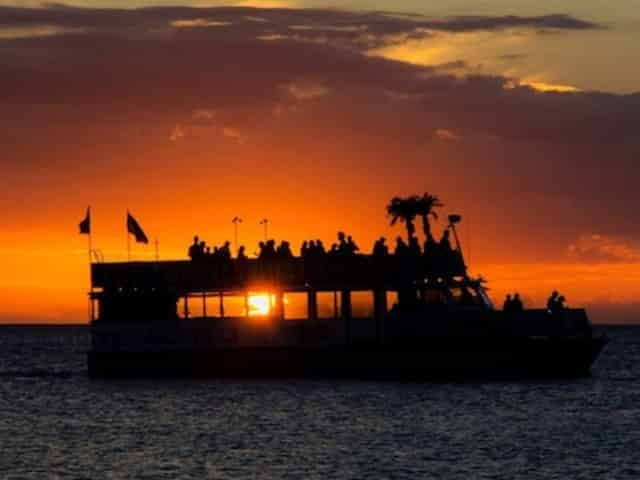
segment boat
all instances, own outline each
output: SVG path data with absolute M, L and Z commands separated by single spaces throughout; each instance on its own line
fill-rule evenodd
M 212 378 L 336 378 L 384 380 L 454 380 L 552 378 L 590 375 L 591 367 L 608 341 L 605 335 L 596 335 L 584 309 L 495 309 L 482 278 L 469 276 L 456 230 L 460 215 L 450 215 L 447 230 L 454 233 L 455 244 L 444 249 L 433 242 L 429 230 L 425 230 L 431 245 L 413 252 L 409 247 L 391 254 L 380 248 L 369 256 L 351 251 L 311 252 L 302 256 L 272 254 L 259 258 L 238 258 L 197 255 L 189 260 L 131 262 L 91 263 L 90 317 L 91 347 L 88 356 L 88 373 L 91 378 L 207 377 Z M 291 313 L 291 298 L 296 298 L 298 311 Z

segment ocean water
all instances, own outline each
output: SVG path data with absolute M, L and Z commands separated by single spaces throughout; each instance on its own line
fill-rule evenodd
M 0 327 L 0 479 L 202 478 L 329 478 L 576 479 L 640 479 L 640 327 L 606 328 L 612 340 L 593 369 L 591 378 L 513 383 L 430 383 L 331 381 L 91 381 L 87 378 L 84 353 L 88 347 L 87 327 L 4 327 Z

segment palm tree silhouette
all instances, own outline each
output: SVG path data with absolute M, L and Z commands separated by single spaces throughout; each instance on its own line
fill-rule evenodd
M 421 213 L 419 208 L 422 198 L 416 195 L 415 195 L 404 198 L 400 197 L 393 197 L 387 207 L 387 212 L 390 217 L 391 215 L 391 225 L 395 225 L 398 220 L 404 222 L 407 229 L 408 241 L 410 244 L 415 232 L 415 227 L 414 223 L 416 216 Z
M 417 204 L 417 214 L 422 217 L 423 231 L 425 236 L 428 241 L 433 240 L 429 218 L 429 216 L 438 220 L 438 216 L 434 209 L 436 208 L 445 206 L 436 195 L 432 195 L 426 192 L 421 197 L 418 197 Z

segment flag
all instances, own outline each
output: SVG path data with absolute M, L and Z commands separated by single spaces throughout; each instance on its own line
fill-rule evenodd
M 144 232 L 137 221 L 128 211 L 127 214 L 127 229 L 128 233 L 134 235 L 136 243 L 141 243 L 148 244 L 148 239 Z
M 87 209 L 85 218 L 79 223 L 79 233 L 89 235 L 91 232 L 90 208 L 90 207 L 87 208 Z

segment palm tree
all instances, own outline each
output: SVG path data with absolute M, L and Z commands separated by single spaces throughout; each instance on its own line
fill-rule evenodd
M 429 219 L 429 215 L 435 219 L 439 218 L 434 208 L 445 206 L 436 195 L 432 195 L 426 192 L 421 197 L 418 197 L 417 204 L 417 214 L 422 217 L 423 231 L 425 236 L 428 241 L 433 240 Z
M 420 212 L 419 208 L 421 199 L 418 195 L 415 195 L 404 198 L 400 197 L 393 197 L 387 207 L 387 212 L 390 217 L 391 215 L 391 225 L 395 225 L 398 220 L 404 222 L 407 229 L 408 241 L 410 244 L 415 232 L 415 227 L 414 222 L 416 217 Z

